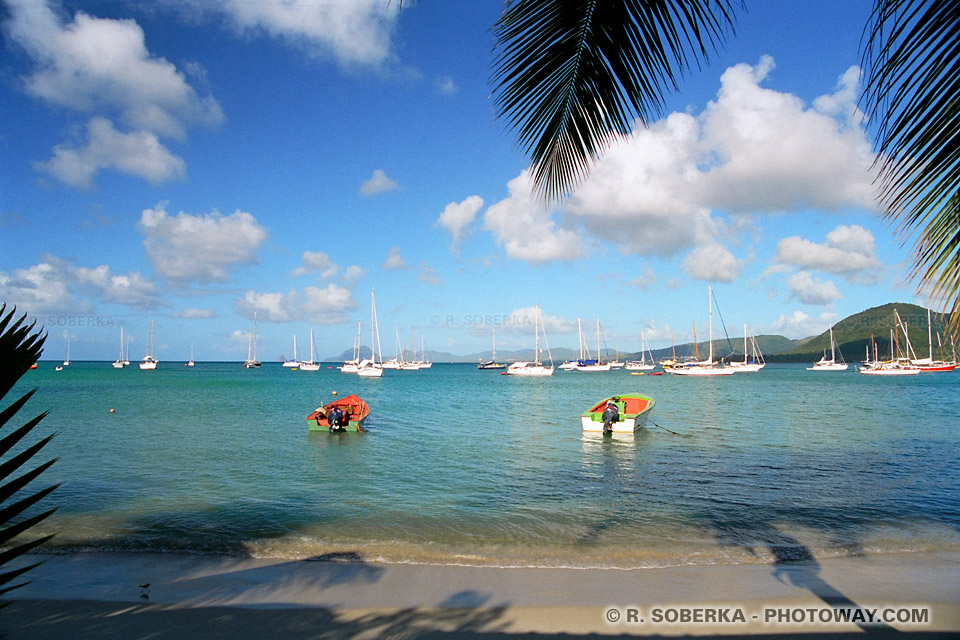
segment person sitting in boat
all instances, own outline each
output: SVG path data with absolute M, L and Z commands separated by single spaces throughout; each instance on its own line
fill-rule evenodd
M 603 433 L 606 434 L 612 432 L 613 424 L 619 420 L 619 409 L 614 399 L 607 400 L 607 404 L 602 414 L 603 426 Z

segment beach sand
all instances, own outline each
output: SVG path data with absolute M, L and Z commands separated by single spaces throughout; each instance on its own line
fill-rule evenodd
M 188 555 L 100 553 L 32 556 L 45 562 L 25 576 L 31 583 L 10 594 L 11 603 L 0 611 L 0 633 L 6 640 L 60 638 L 187 640 L 214 638 L 435 638 L 600 637 L 620 635 L 733 637 L 744 635 L 791 638 L 824 637 L 852 634 L 880 637 L 960 637 L 960 553 L 945 552 L 840 558 L 792 563 L 621 570 L 463 567 L 369 563 L 347 553 L 296 561 Z M 854 607 L 877 611 L 875 615 L 913 616 L 918 622 L 827 622 L 839 610 Z

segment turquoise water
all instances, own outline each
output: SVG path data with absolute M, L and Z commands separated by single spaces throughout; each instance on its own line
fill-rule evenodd
M 466 365 L 442 365 L 420 372 L 387 371 L 382 379 L 362 379 L 328 367 L 313 373 L 286 370 L 274 363 L 249 371 L 234 363 L 161 363 L 157 371 L 113 370 L 108 363 L 76 362 L 60 373 L 48 362 L 26 376 L 8 400 L 33 385 L 41 389 L 27 407 L 29 416 L 50 409 L 38 432 L 58 432 L 43 455 L 60 459 L 43 477 L 43 483 L 64 483 L 45 503 L 60 509 L 32 533 L 57 533 L 50 549 L 177 551 L 285 558 L 333 557 L 395 562 L 513 566 L 627 567 L 733 563 L 909 551 L 960 550 L 960 373 L 877 379 L 849 373 L 808 372 L 800 365 L 769 365 L 760 373 L 718 378 L 563 372 L 546 379 L 518 379 Z M 603 397 L 624 392 L 643 392 L 657 400 L 646 429 L 609 438 L 581 432 L 578 414 Z M 361 395 L 373 408 L 365 433 L 308 432 L 305 416 L 335 392 Z

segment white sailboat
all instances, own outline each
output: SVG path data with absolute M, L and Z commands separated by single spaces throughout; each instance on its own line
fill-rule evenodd
M 753 361 L 749 357 L 747 331 L 747 326 L 745 322 L 744 327 L 744 359 L 742 362 L 734 361 L 728 363 L 728 366 L 736 372 L 756 372 L 762 369 L 765 365 L 762 354 L 757 346 L 755 338 L 751 336 L 751 342 L 754 354 Z
M 714 354 L 712 336 L 712 310 L 713 306 L 712 295 L 712 287 L 708 285 L 709 329 L 709 356 L 707 360 L 688 363 L 679 363 L 670 367 L 665 367 L 666 372 L 677 375 L 698 376 L 710 376 L 731 375 L 735 372 L 730 367 L 724 367 L 718 362 L 713 359 Z
M 120 332 L 120 353 L 118 359 L 112 363 L 113 368 L 120 369 L 124 368 L 125 364 L 124 359 L 124 343 L 123 328 L 121 325 Z
M 940 359 L 935 361 L 932 343 L 932 334 L 931 311 L 927 308 L 928 316 L 928 357 L 922 359 L 916 358 L 912 360 L 912 364 L 920 367 L 921 371 L 928 372 L 947 372 L 952 371 L 957 367 L 957 363 L 954 359 L 949 361 L 944 358 L 942 344 L 939 333 L 938 334 L 938 343 L 940 347 Z
M 391 369 L 398 370 L 402 368 L 404 354 L 402 352 L 399 336 L 399 329 L 395 328 L 395 357 L 382 363 L 383 369 Z
M 299 371 L 318 371 L 320 368 L 320 364 L 314 361 L 314 339 L 313 330 L 311 327 L 310 332 L 310 360 L 299 362 Z
M 641 361 L 628 361 L 625 367 L 627 370 L 636 371 L 649 371 L 655 369 L 656 365 L 651 352 L 649 363 L 647 360 L 647 353 L 650 352 L 649 345 L 646 344 L 644 331 L 642 329 L 641 334 Z
M 812 367 L 808 367 L 807 370 L 816 371 L 847 371 L 848 365 L 843 360 L 841 353 L 839 362 L 836 358 L 836 347 L 833 335 L 832 325 L 829 330 L 831 350 L 831 357 L 827 360 L 826 351 L 820 360 L 814 363 Z
M 282 363 L 282 367 L 291 368 L 297 368 L 301 365 L 297 358 L 297 348 L 296 333 L 293 336 L 293 356 L 292 360 L 287 360 Z
M 418 369 L 428 369 L 432 367 L 432 362 L 429 361 L 426 356 L 424 337 L 421 333 L 421 360 L 415 362 Z
M 358 364 L 357 374 L 361 377 L 382 377 L 384 369 L 381 363 L 382 357 L 378 358 L 377 353 L 380 351 L 379 346 L 379 334 L 376 315 L 374 294 L 371 290 L 371 357 L 362 361 Z M 377 341 L 374 345 L 374 339 Z
M 357 336 L 354 342 L 353 359 L 343 362 L 340 368 L 342 373 L 350 373 L 355 374 L 358 372 L 360 360 L 359 354 L 360 348 L 361 321 L 358 321 L 358 327 Z
M 193 367 L 195 366 L 194 355 L 194 344 L 192 340 L 191 343 L 191 349 L 189 362 L 185 363 L 185 366 L 189 367 Z
M 68 334 L 66 337 L 66 358 L 61 365 L 65 366 L 69 366 L 71 362 L 70 361 L 70 338 Z
M 157 368 L 158 362 L 154 357 L 154 322 L 152 319 L 149 338 L 147 344 L 147 349 L 146 354 L 139 364 L 139 368 L 142 370 L 154 370 Z
M 602 362 L 600 355 L 601 332 L 599 318 L 597 318 L 597 355 L 596 360 L 591 361 L 589 360 L 578 363 L 576 367 L 576 371 L 587 372 L 605 372 L 611 370 L 611 364 Z
M 258 368 L 262 365 L 257 359 L 257 313 L 255 310 L 254 315 L 254 328 L 252 336 L 248 343 L 248 355 L 242 366 L 245 368 Z
M 487 370 L 503 369 L 507 366 L 505 364 L 497 363 L 496 352 L 496 331 L 494 326 L 492 329 L 492 358 L 487 361 L 480 361 L 478 364 L 478 369 Z
M 581 319 L 578 316 L 578 345 L 579 349 L 578 358 L 576 359 L 567 360 L 557 367 L 560 369 L 566 371 L 575 371 L 579 365 L 585 362 L 585 360 L 589 359 L 589 351 L 585 347 L 582 329 Z
M 533 363 L 522 361 L 515 362 L 509 366 L 503 374 L 508 375 L 534 377 L 539 377 L 552 376 L 554 372 L 554 366 L 548 343 L 547 348 L 550 365 L 549 367 L 544 366 L 540 359 L 539 334 L 539 329 L 542 325 L 542 321 L 538 304 L 535 308 L 535 357 Z M 547 341 L 545 330 L 544 331 L 544 340 Z

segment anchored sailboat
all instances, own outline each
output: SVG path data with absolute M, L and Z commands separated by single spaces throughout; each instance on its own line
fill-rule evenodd
M 497 363 L 496 358 L 496 333 L 495 326 L 492 330 L 493 334 L 492 343 L 492 356 L 491 360 L 485 361 L 481 361 L 478 365 L 478 369 L 503 369 L 507 366 L 505 364 Z
M 540 359 L 539 334 L 539 330 L 542 325 L 542 319 L 540 315 L 539 306 L 535 306 L 535 342 L 534 361 L 533 363 L 521 361 L 512 363 L 502 374 L 507 375 L 535 377 L 553 376 L 554 368 L 552 357 L 548 343 L 547 346 L 548 356 L 551 363 L 549 367 L 544 366 Z M 546 334 L 544 329 L 544 338 L 546 343 Z
M 154 357 L 154 322 L 152 319 L 149 337 L 147 344 L 147 350 L 146 354 L 139 364 L 139 368 L 142 370 L 154 370 L 157 368 L 158 362 Z
M 246 359 L 242 366 L 245 368 L 258 368 L 262 365 L 257 359 L 256 355 L 257 351 L 257 313 L 255 310 L 254 315 L 254 328 L 252 336 L 248 342 L 248 354 Z
M 384 369 L 381 363 L 382 356 L 378 357 L 377 354 L 380 350 L 379 332 L 377 322 L 375 305 L 374 292 L 371 291 L 371 357 L 362 361 L 358 364 L 357 374 L 361 377 L 382 377 Z M 374 345 L 374 339 L 376 339 L 376 343 Z
M 843 361 L 842 352 L 840 355 L 840 360 L 837 361 L 836 356 L 837 350 L 833 335 L 832 325 L 829 330 L 831 351 L 831 358 L 827 359 L 825 351 L 822 358 L 811 367 L 808 367 L 807 370 L 818 371 L 847 371 L 848 365 Z
M 721 364 L 713 359 L 714 352 L 713 347 L 712 332 L 713 324 L 712 320 L 713 312 L 712 287 L 708 284 L 709 329 L 709 356 L 707 360 L 688 363 L 681 363 L 668 367 L 664 367 L 667 372 L 678 375 L 701 376 L 708 376 L 731 375 L 734 373 L 733 369 L 721 366 Z

